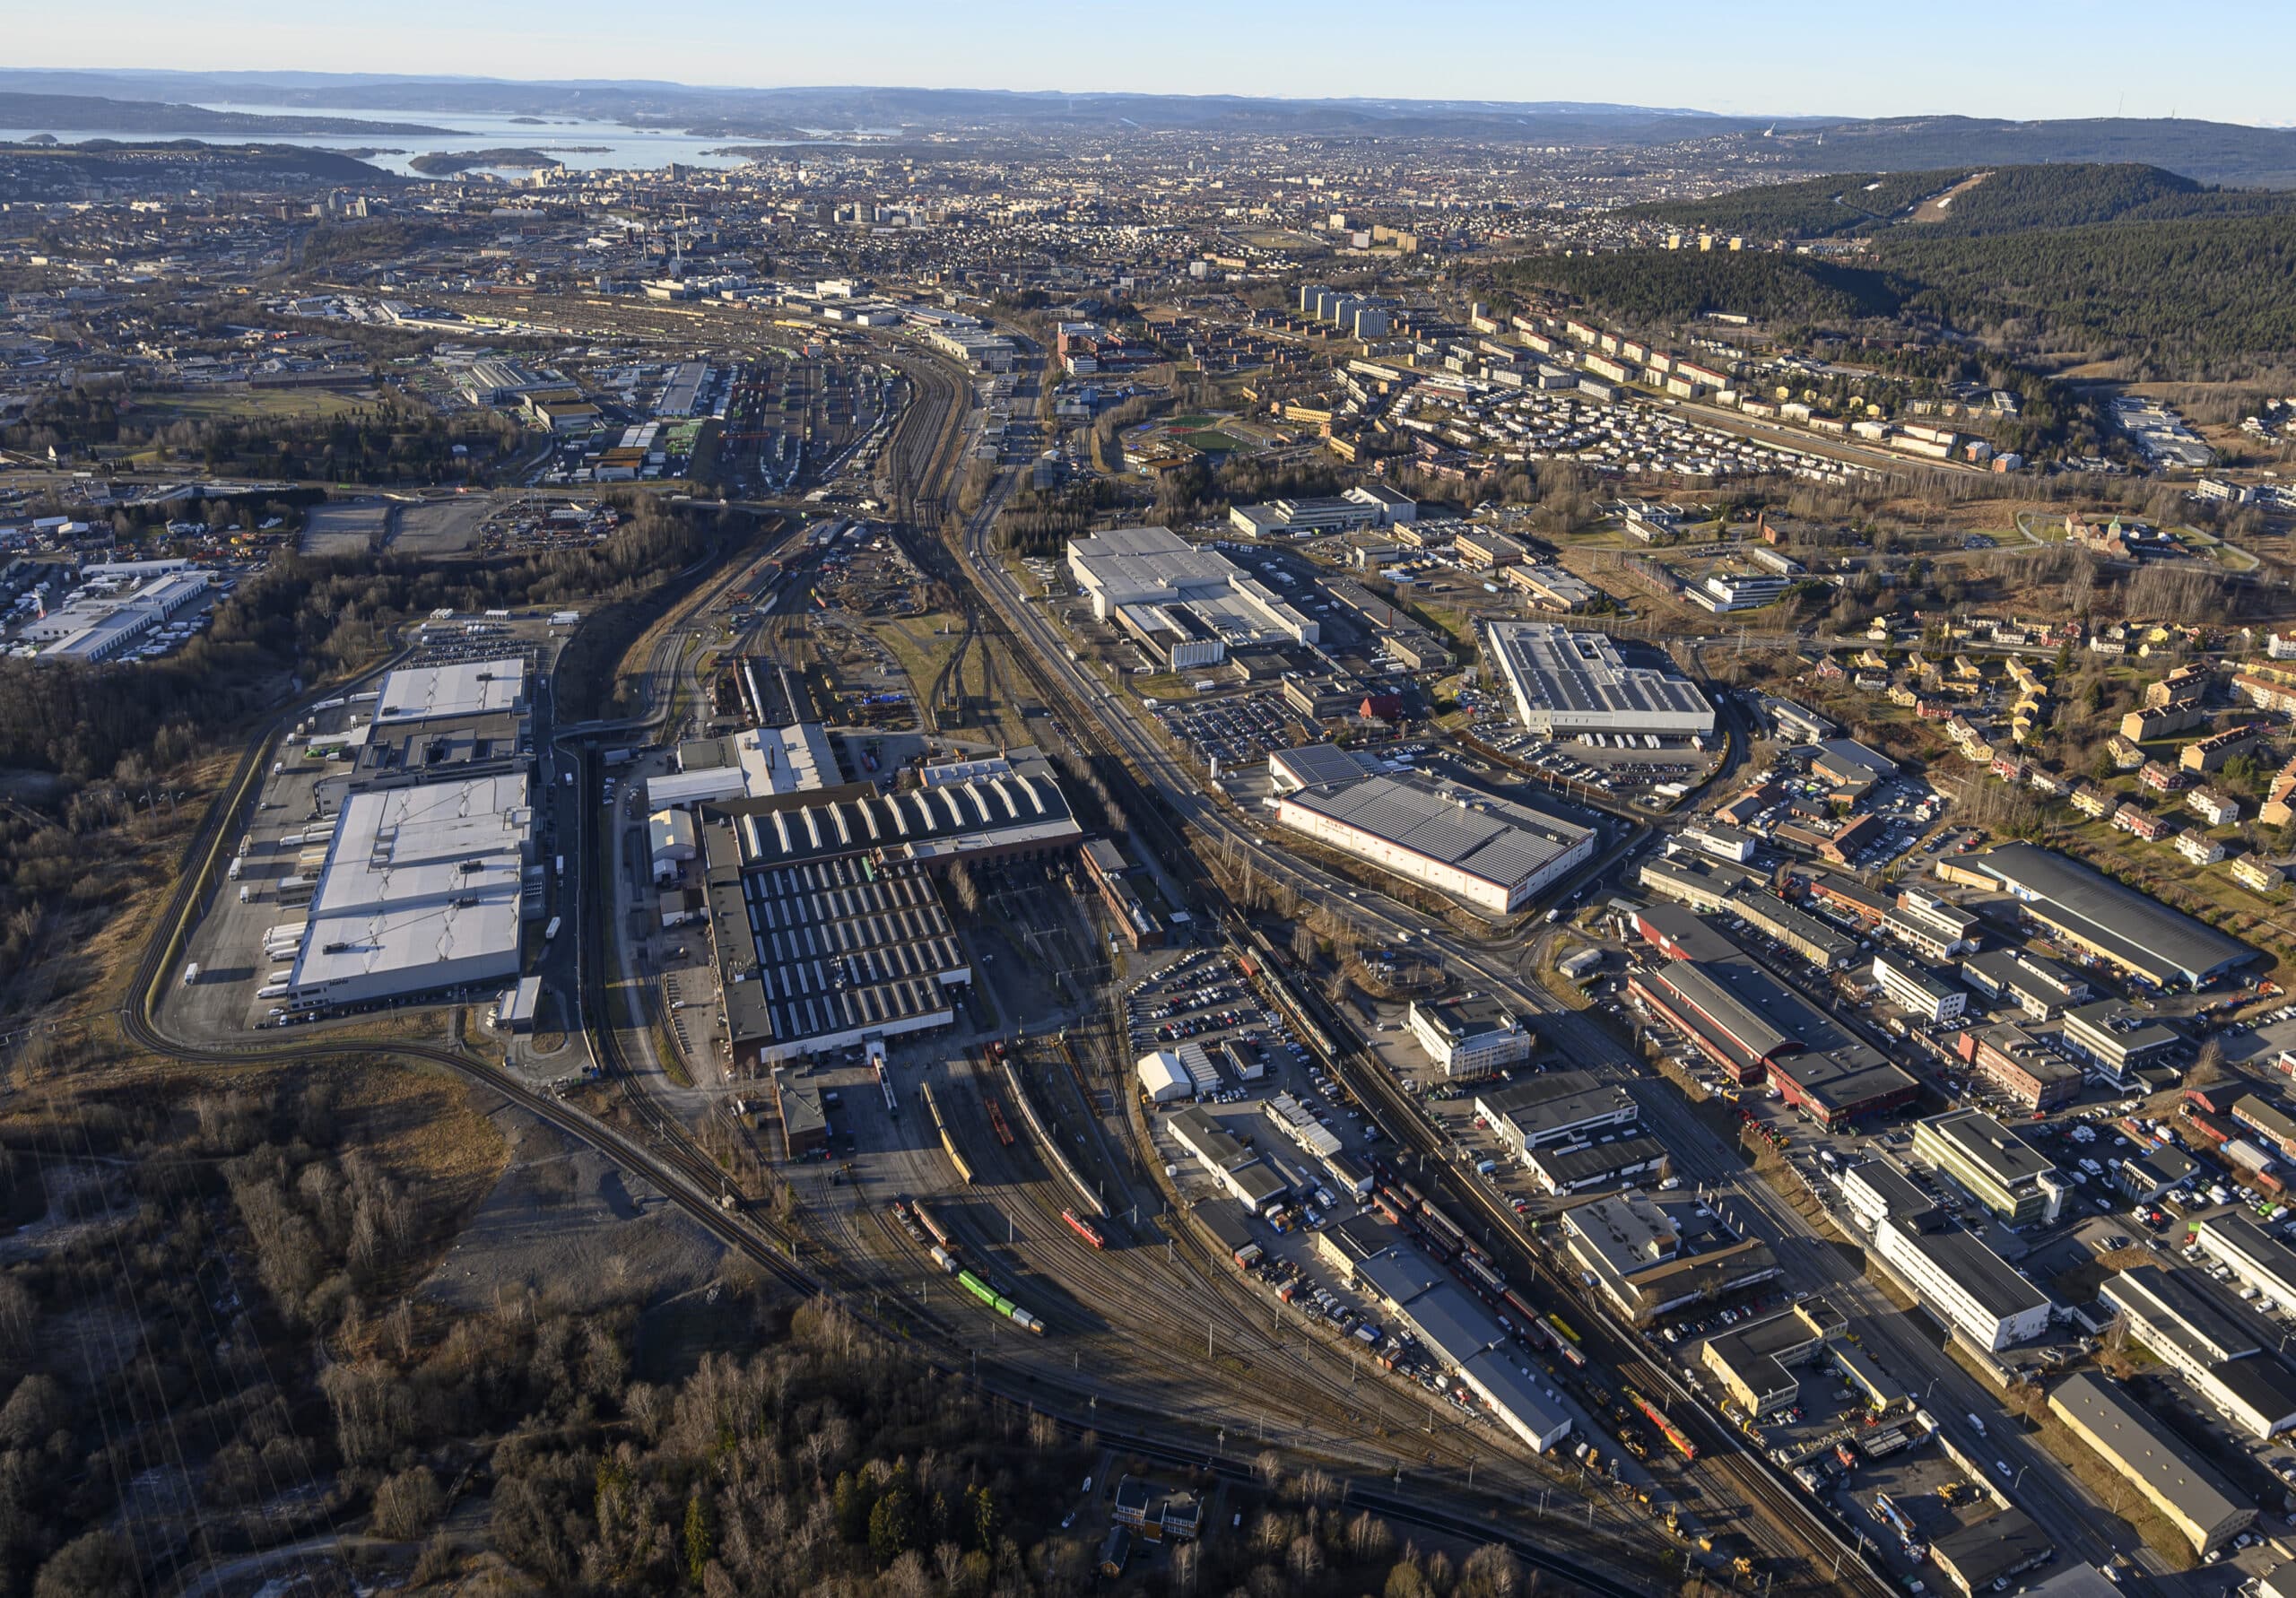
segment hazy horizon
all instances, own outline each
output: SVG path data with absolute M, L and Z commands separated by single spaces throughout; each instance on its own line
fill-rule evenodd
M 869 0 L 829 11 L 696 0 L 651 31 L 635 31 L 626 8 L 572 0 L 540 32 L 500 0 L 401 0 L 388 22 L 325 19 L 284 0 L 248 0 L 222 30 L 212 16 L 155 0 L 121 0 L 95 33 L 74 13 L 24 17 L 13 30 L 21 72 L 290 72 L 532 81 L 657 82 L 699 89 L 889 88 L 1336 100 L 1565 101 L 1753 117 L 1853 118 L 1952 115 L 2018 120 L 2173 117 L 2282 128 L 2296 119 L 2282 63 L 2296 42 L 2296 14 L 2219 0 L 2186 8 L 2164 36 L 2158 9 L 2122 0 L 2011 8 L 1942 0 L 1909 29 L 1902 13 L 1865 14 L 1792 0 L 1741 21 L 1681 0 L 1652 0 L 1629 31 L 1575 7 L 1441 0 L 1408 16 L 1352 0 L 1241 8 L 1180 0 L 1159 12 L 1152 30 L 1080 39 L 1072 13 L 1022 0 L 993 0 L 958 11 L 903 0 Z

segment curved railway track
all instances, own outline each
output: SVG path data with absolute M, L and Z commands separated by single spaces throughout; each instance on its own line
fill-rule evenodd
M 960 1338 L 963 1331 L 929 1307 L 906 1304 L 884 1314 L 883 1288 L 859 1280 L 855 1265 L 908 1246 L 880 1221 L 840 1223 L 851 1255 L 831 1249 L 799 1264 L 800 1238 L 753 1214 L 728 1212 L 716 1202 L 729 1179 L 685 1128 L 654 1104 L 631 1070 L 613 1029 L 593 1029 L 601 1070 L 636 1124 L 631 1132 L 503 1076 L 462 1047 L 331 1036 L 326 1025 L 305 1031 L 292 1047 L 222 1048 L 187 1043 L 168 1035 L 156 1020 L 164 979 L 180 957 L 197 901 L 211 882 L 222 845 L 260 773 L 272 736 L 293 718 L 299 704 L 250 746 L 186 849 L 186 867 L 137 965 L 120 1026 L 126 1038 L 154 1056 L 221 1067 L 388 1055 L 425 1063 L 500 1096 L 544 1124 L 650 1179 L 695 1225 L 796 1293 L 836 1293 L 881 1334 L 906 1342 Z M 995 1366 L 980 1390 L 994 1399 L 1030 1405 L 1133 1451 L 1244 1481 L 1253 1469 L 1243 1460 L 1172 1440 L 1172 1418 L 1144 1410 L 1129 1423 L 1126 1402 L 1100 1402 L 1087 1385 L 1061 1383 L 1055 1372 Z M 1589 1555 L 1562 1550 L 1546 1538 L 1460 1510 L 1456 1481 L 1435 1488 L 1436 1504 L 1414 1493 L 1351 1485 L 1352 1501 L 1406 1524 L 1506 1543 L 1529 1565 L 1597 1593 L 1625 1597 L 1646 1590 L 1622 1576 L 1615 1550 Z M 930 465 L 954 450 L 962 418 L 950 381 L 937 410 L 920 412 L 923 433 L 940 439 L 923 458 Z M 1097 721 L 1024 653 L 1013 662 L 1081 734 L 1094 735 Z M 1042 1217 L 1050 1246 L 1091 1252 L 1065 1231 L 1054 1193 L 1039 1176 L 1034 1212 Z M 1085 1266 L 1103 1287 L 1137 1293 L 1137 1285 L 1097 1257 Z M 1196 1270 L 1222 1268 L 1179 1229 L 1173 1248 L 1193 1247 Z M 952 1379 L 964 1379 L 960 1365 L 920 1352 L 933 1368 Z M 1178 842 L 1179 834 L 1160 814 L 1134 813 Z M 1165 1299 L 1143 1298 L 1144 1319 L 1168 1316 Z M 987 631 L 1005 638 L 1001 617 L 990 607 Z M 934 500 L 912 496 L 913 508 L 938 510 Z M 1239 1338 L 1248 1323 L 1231 1307 Z M 583 917 L 593 936 L 603 917 Z M 999 1148 L 994 1138 L 980 1138 L 974 1147 Z
M 910 528 L 911 556 L 927 569 L 938 571 L 983 607 L 986 633 L 1012 651 L 1015 666 L 1060 712 L 1070 736 L 1102 760 L 1103 768 L 1124 792 L 1127 815 L 1157 843 L 1160 861 L 1185 885 L 1215 903 L 1225 899 L 1205 881 L 1192 855 L 1187 824 L 1166 813 L 1151 776 L 1121 741 L 1108 735 L 1098 710 L 1028 649 L 1017 645 L 1000 607 L 981 595 L 968 562 L 987 557 L 983 543 L 995 493 L 961 531 L 962 549 L 931 535 L 930 529 Z M 1848 1545 L 1773 1479 L 1761 1463 L 1749 1459 L 1734 1436 L 1686 1469 L 1710 1489 L 1720 1477 L 1743 1501 L 1758 1507 L 1762 1524 L 1745 1528 L 1773 1554 L 1789 1561 L 1805 1582 L 1831 1586 L 1835 1559 Z M 1874 1595 L 1888 1589 L 1852 1555 L 1842 1563 L 1841 1584 Z M 1720 1435 L 1700 1406 L 1698 1418 L 1712 1437 Z M 1555 1296 L 1558 1303 L 1576 1304 L 1577 1295 L 1565 1290 Z M 1675 1395 L 1676 1385 L 1666 1381 L 1657 1390 Z

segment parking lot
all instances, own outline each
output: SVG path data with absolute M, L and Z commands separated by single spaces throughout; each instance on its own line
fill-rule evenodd
M 1224 767 L 1241 762 L 1258 763 L 1275 751 L 1294 747 L 1301 732 L 1313 730 L 1274 690 L 1255 690 L 1181 704 L 1161 704 L 1153 711 L 1171 735 L 1199 761 L 1207 765 L 1216 758 Z

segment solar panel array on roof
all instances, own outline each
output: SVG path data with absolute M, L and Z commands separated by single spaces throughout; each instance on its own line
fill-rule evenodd
M 1535 730 L 1570 731 L 1602 730 L 1703 734 L 1713 731 L 1714 711 L 1696 686 L 1668 670 L 1629 664 L 1605 634 L 1576 631 L 1551 623 L 1498 621 L 1484 624 L 1492 654 L 1515 696 L 1518 717 Z
M 920 868 L 900 862 L 882 866 L 848 857 L 744 873 L 741 885 L 757 961 L 753 974 L 765 1035 L 775 1045 L 857 1029 L 875 1027 L 947 1009 L 943 975 L 966 969 L 967 961 L 932 882 Z

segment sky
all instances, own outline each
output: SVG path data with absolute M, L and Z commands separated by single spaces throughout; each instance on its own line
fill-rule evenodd
M 1751 115 L 1873 116 L 1945 113 L 2007 117 L 2184 117 L 2274 126 L 2296 125 L 2296 8 L 2281 0 L 1926 0 L 1918 5 L 1663 0 L 1605 4 L 1547 0 L 1163 0 L 1152 6 L 1101 6 L 1029 0 L 690 0 L 653 7 L 616 0 L 559 0 L 546 7 L 494 0 L 104 0 L 92 14 L 71 6 L 30 6 L 9 22 L 8 54 L 13 65 L 382 72 L 520 78 L 650 78 L 729 85 L 844 84 L 1343 97 L 1600 101 Z

